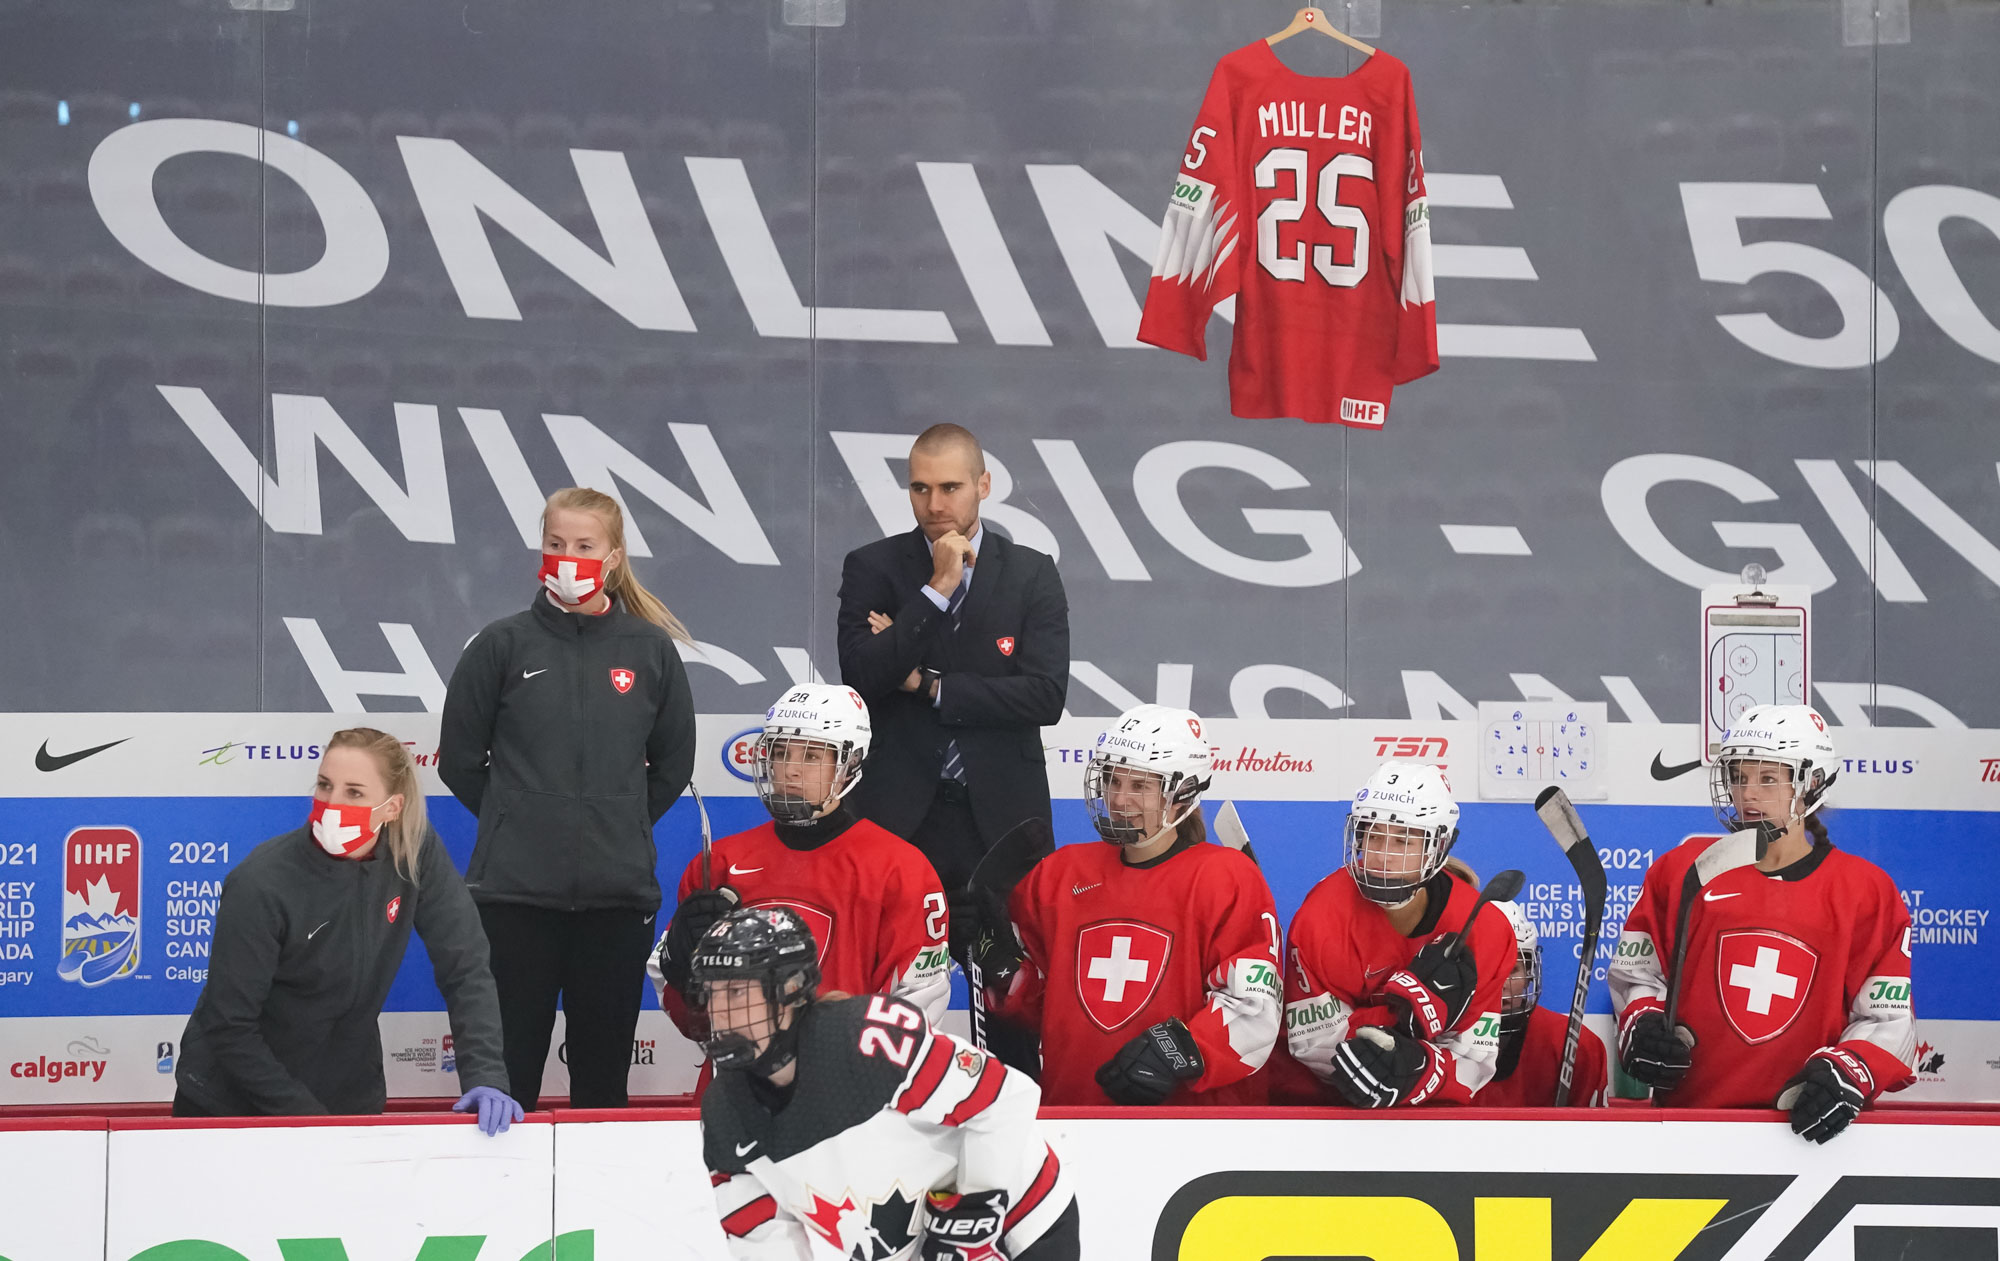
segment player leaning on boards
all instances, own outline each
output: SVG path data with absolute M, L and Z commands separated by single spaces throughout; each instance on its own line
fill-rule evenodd
M 427 821 L 422 787 L 408 749 L 394 737 L 369 727 L 334 732 L 320 764 L 308 823 L 259 845 L 224 881 L 207 981 L 183 1034 L 173 1111 L 176 1116 L 374 1115 L 382 1112 L 387 1098 L 378 1017 L 414 930 L 421 936 L 449 1016 L 464 1094 L 453 1110 L 477 1109 L 480 1126 L 488 1135 L 504 1131 L 523 1111 L 507 1094 L 498 1003 L 477 911 L 452 861 Z
M 706 873 L 697 854 L 680 879 L 677 908 L 649 967 L 662 1003 L 684 1033 L 696 1027 L 687 1000 L 694 943 L 735 906 L 787 906 L 806 919 L 815 936 L 822 981 L 850 993 L 888 993 L 915 1004 L 933 1021 L 942 1018 L 950 998 L 946 900 L 936 873 L 915 846 L 852 813 L 845 798 L 860 780 L 872 737 L 868 710 L 853 688 L 814 682 L 789 687 L 769 710 L 754 751 L 755 785 L 771 821 L 715 842 Z
M 1497 1056 L 1500 999 L 1518 950 L 1506 916 L 1493 905 L 1478 906 L 1478 891 L 1445 867 L 1457 838 L 1459 810 L 1437 766 L 1396 760 L 1383 764 L 1357 792 L 1345 827 L 1344 865 L 1312 888 L 1292 921 L 1285 992 L 1288 1051 L 1322 1088 L 1304 1087 L 1292 1069 L 1272 1084 L 1286 1102 L 1341 1102 L 1364 1108 L 1467 1102 L 1492 1076 Z
M 692 773 L 696 727 L 686 676 L 674 639 L 688 640 L 682 624 L 634 576 L 624 547 L 623 514 L 616 500 L 592 489 L 568 488 L 551 495 L 544 509 L 540 584 L 528 609 L 489 624 L 467 644 L 450 679 L 441 724 L 439 776 L 480 822 L 466 878 L 491 943 L 505 1033 L 507 1067 L 517 1099 L 536 1108 L 560 994 L 573 1107 L 625 1107 L 632 1046 L 660 899 L 652 828 L 684 790 Z
M 1539 934 L 1518 903 L 1511 901 L 1494 902 L 1512 924 L 1518 948 L 1515 965 L 1502 993 L 1499 1026 L 1499 1047 L 1494 1076 L 1472 1099 L 1476 1107 L 1547 1108 L 1555 1101 L 1568 1022 L 1565 1013 L 1545 1009 L 1538 1004 L 1542 973 Z M 1586 1027 L 1580 1031 L 1569 1105 L 1577 1107 L 1604 1106 L 1607 1086 L 1607 1054 L 1602 1040 Z
M 1011 916 L 1019 944 L 1004 924 L 982 926 L 979 949 L 996 1016 L 1036 1028 L 1042 1041 L 1042 1095 L 1061 1105 L 1260 1104 L 1267 1101 L 1263 1069 L 1280 1031 L 1279 924 L 1269 889 L 1255 862 L 1242 852 L 1207 842 L 1199 799 L 1210 783 L 1210 749 L 1191 710 L 1144 704 L 1121 715 L 1097 740 L 1085 773 L 1085 800 L 1098 834 L 1108 845 L 1066 845 L 1040 861 L 1011 895 Z
M 819 995 L 815 945 L 803 919 L 787 907 L 732 910 L 697 942 L 691 962 L 691 1000 L 708 1022 L 703 1048 L 717 1074 L 701 1105 L 704 1149 L 730 1254 L 745 1261 L 807 1261 L 821 1256 L 862 1256 L 887 1261 L 1078 1261 L 1078 1213 L 1061 1164 L 1035 1123 L 1040 1094 L 1034 1082 L 992 1056 L 929 1026 L 918 1008 L 891 996 Z
M 1840 1133 L 1867 1102 L 1912 1082 L 1915 1031 L 1910 982 L 1910 918 L 1893 880 L 1876 865 L 1834 847 L 1818 814 L 1840 766 L 1822 716 L 1808 706 L 1761 705 L 1746 712 L 1724 736 L 1711 775 L 1711 796 L 1721 825 L 1732 830 L 1769 826 L 1778 833 L 1756 863 L 1715 875 L 1679 922 L 1684 873 L 1715 839 L 1692 839 L 1662 857 L 1647 873 L 1608 975 L 1619 1018 L 1621 1063 L 1628 1074 L 1653 1087 L 1655 1103 L 1683 1107 L 1776 1107 L 1789 1110 L 1794 1131 L 1819 1144 Z M 1676 922 L 1687 923 L 1687 946 L 1679 977 L 1667 974 Z M 1672 1030 L 1666 1017 L 1676 991 L 1680 1002 Z

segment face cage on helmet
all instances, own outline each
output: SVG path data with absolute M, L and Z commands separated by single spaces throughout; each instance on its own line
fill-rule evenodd
M 1447 834 L 1444 828 L 1425 829 L 1378 819 L 1365 820 L 1351 810 L 1346 822 L 1344 837 L 1344 864 L 1359 889 L 1369 900 L 1386 907 L 1401 906 L 1412 898 L 1417 890 L 1440 871 L 1456 837 L 1455 830 Z M 1399 871 L 1367 872 L 1360 829 L 1365 826 L 1387 830 L 1391 837 L 1420 838 L 1422 845 L 1411 844 L 1405 853 L 1417 859 L 1415 863 L 1405 862 Z
M 1719 824 L 1730 831 L 1740 830 L 1745 826 L 1738 815 L 1729 782 L 1731 766 L 1739 762 L 1760 762 L 1786 765 L 1792 772 L 1791 817 L 1783 822 L 1772 821 L 1781 829 L 1807 817 L 1819 808 L 1827 783 L 1826 778 L 1806 769 L 1806 762 L 1773 754 L 1738 754 L 1719 758 L 1710 768 L 1711 805 Z
M 1157 772 L 1123 762 L 1115 762 L 1095 751 L 1086 769 L 1085 800 L 1093 825 L 1102 840 L 1121 847 L 1144 845 L 1165 832 L 1177 828 L 1198 806 L 1202 783 L 1184 772 L 1176 772 L 1170 780 Z M 1106 778 L 1116 768 L 1150 775 L 1160 782 L 1163 819 L 1161 827 L 1149 835 L 1141 827 L 1119 821 L 1112 816 L 1105 801 Z M 1184 807 L 1170 818 L 1165 817 L 1177 806 Z
M 829 803 L 841 800 L 860 781 L 860 760 L 856 745 L 851 741 L 839 742 L 803 735 L 775 735 L 767 732 L 760 735 L 754 748 L 753 761 L 755 787 L 760 799 L 775 821 L 786 823 L 805 823 L 817 818 Z M 827 797 L 817 802 L 783 793 L 776 782 L 771 746 L 774 740 L 813 745 L 831 750 L 835 755 L 834 778 Z
M 1537 1005 L 1542 981 L 1540 951 L 1538 945 L 1535 949 L 1522 948 L 1518 950 L 1515 973 L 1525 971 L 1525 983 L 1520 995 L 1508 995 L 1512 987 L 1512 977 L 1503 989 L 1498 1030 L 1503 1037 L 1525 1030 L 1531 1015 Z
M 689 1004 L 698 1014 L 702 1050 L 717 1071 L 752 1071 L 766 1077 L 780 1070 L 794 1058 L 798 1024 L 796 1017 L 789 1027 L 780 1027 L 784 1009 L 802 1009 L 812 1001 L 819 980 L 816 962 L 779 965 L 759 972 L 732 972 L 692 981 Z M 757 980 L 765 1009 L 765 1024 L 769 1031 L 761 1052 L 756 1039 L 736 1029 L 717 1033 L 710 1005 L 716 984 L 732 980 Z M 786 997 L 782 997 L 795 979 L 799 982 Z

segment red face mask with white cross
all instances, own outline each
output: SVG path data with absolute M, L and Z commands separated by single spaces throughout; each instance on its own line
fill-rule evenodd
M 314 799 L 309 819 L 311 832 L 316 842 L 329 854 L 338 858 L 347 858 L 369 845 L 377 832 L 373 822 L 374 807 L 336 803 Z
M 591 601 L 601 593 L 603 561 L 599 558 L 577 557 L 543 554 L 539 576 L 546 590 L 565 606 L 578 607 Z

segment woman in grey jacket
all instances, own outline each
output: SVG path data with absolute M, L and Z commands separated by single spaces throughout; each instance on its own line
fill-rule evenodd
M 528 609 L 490 624 L 468 643 L 453 671 L 442 717 L 439 775 L 480 822 L 466 880 L 491 941 L 512 1094 L 531 1110 L 536 1108 L 560 994 L 572 1107 L 624 1107 L 635 1030 L 661 896 L 652 828 L 690 782 L 696 720 L 676 640 L 688 640 L 680 623 L 634 576 L 625 553 L 622 511 L 615 499 L 594 490 L 570 487 L 551 496 L 543 513 L 542 583 Z
M 507 1094 L 498 1003 L 477 910 L 442 844 L 429 826 L 417 770 L 404 744 L 377 729 L 354 728 L 336 732 L 326 743 L 307 824 L 260 844 L 224 881 L 206 983 L 184 1033 L 174 1105 L 175 1116 L 379 1114 L 387 1101 L 378 1018 L 413 929 L 421 936 L 448 1009 L 464 1094 L 453 1110 L 477 1109 L 481 1130 L 497 1134 L 523 1113 Z

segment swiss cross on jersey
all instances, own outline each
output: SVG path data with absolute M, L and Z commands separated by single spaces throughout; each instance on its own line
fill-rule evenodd
M 1724 1014 L 1740 1036 L 1753 1045 L 1768 1041 L 1784 1033 L 1803 1008 L 1820 959 L 1813 949 L 1797 939 L 1770 929 L 1726 931 L 1719 936 L 1717 951 L 1717 980 Z
M 385 909 L 387 921 L 393 924 L 397 918 L 400 907 L 401 898 L 398 896 L 391 899 L 386 905 Z
M 1115 1031 L 1143 1010 L 1161 983 L 1172 948 L 1172 934 L 1154 926 L 1130 920 L 1110 920 L 1089 925 L 1080 930 L 1076 955 L 1078 993 L 1087 1015 L 1106 1032 Z
M 609 675 L 612 686 L 621 694 L 629 693 L 634 683 L 636 677 L 631 670 L 623 668 L 612 668 Z
M 996 646 L 1001 655 L 1011 657 L 1015 647 L 1015 639 L 1011 636 L 1005 636 L 996 639 Z

